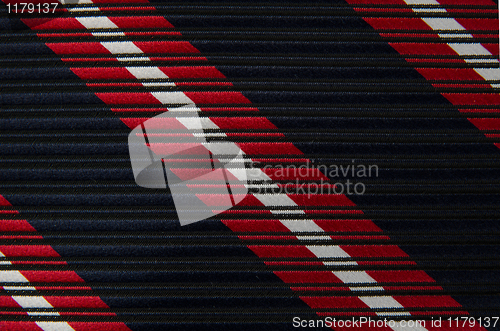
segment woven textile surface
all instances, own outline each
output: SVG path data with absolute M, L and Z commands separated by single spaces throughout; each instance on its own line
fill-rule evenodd
M 193 330 L 287 330 L 308 329 L 361 330 L 500 330 L 500 84 L 498 0 L 365 0 L 299 1 L 153 1 L 144 0 L 2 1 L 0 19 L 0 330 L 92 331 Z

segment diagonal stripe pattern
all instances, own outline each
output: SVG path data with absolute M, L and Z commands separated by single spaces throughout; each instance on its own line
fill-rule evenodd
M 197 53 L 196 49 L 184 42 L 166 42 L 162 43 L 146 42 L 139 43 L 126 41 L 114 42 L 103 41 L 98 43 L 69 43 L 65 45 L 58 43 L 47 43 L 53 51 L 63 56 L 68 54 L 68 50 L 79 49 L 75 54 L 112 54 L 120 61 L 132 61 L 150 62 L 155 60 L 147 53 Z M 243 96 L 237 93 L 209 92 L 204 94 L 195 92 L 167 92 L 160 91 L 147 93 L 102 93 L 98 95 L 103 101 L 111 105 L 136 103 L 143 105 L 165 105 L 188 104 L 192 107 L 192 111 L 203 112 L 202 107 L 198 108 L 197 104 L 211 104 L 213 99 L 219 103 L 223 100 L 230 104 L 247 104 L 248 102 Z M 298 206 L 307 206 L 307 201 L 283 194 L 254 194 L 255 202 L 271 208 L 271 212 L 287 230 L 293 233 L 299 232 L 303 234 L 311 233 L 310 236 L 294 236 L 300 240 L 321 240 L 331 240 L 330 236 L 320 236 L 325 230 L 313 219 L 281 219 L 280 216 L 294 214 L 304 216 L 306 211 L 294 208 Z M 118 73 L 128 78 L 132 77 L 144 87 L 159 86 L 165 87 L 174 86 L 166 72 L 169 70 L 152 65 L 144 66 L 125 66 L 126 71 L 120 71 L 120 67 L 96 68 L 92 71 L 74 67 L 73 71 L 84 79 L 97 73 L 104 79 L 115 78 Z M 348 253 L 349 248 L 329 244 L 327 245 L 304 245 L 308 253 L 320 259 L 345 258 L 346 262 L 323 262 L 325 266 L 339 265 L 358 265 L 354 256 Z M 405 299 L 386 295 L 365 296 L 360 294 L 356 297 L 365 305 L 374 309 L 396 309 L 396 312 L 378 312 L 381 316 L 408 315 L 401 303 Z M 347 285 L 352 292 L 363 291 L 363 286 L 377 284 L 376 273 L 369 274 L 365 271 L 332 271 L 334 276 Z M 115 29 L 115 35 L 125 36 L 124 32 L 119 31 L 120 26 L 107 17 L 101 16 L 97 21 L 84 17 L 75 18 L 84 28 L 91 29 L 93 37 L 101 37 L 102 33 L 92 31 L 92 29 Z M 352 202 L 343 196 L 333 198 L 323 197 L 328 206 L 353 206 Z M 325 307 L 328 301 L 324 298 L 304 297 L 303 300 L 313 307 Z M 265 257 L 271 251 L 262 247 L 252 247 L 259 256 Z M 207 126 L 215 130 L 222 129 L 211 118 L 205 117 Z M 253 145 L 238 144 L 250 157 Z M 127 119 L 123 122 L 135 125 L 146 118 Z M 275 179 L 272 175 L 261 172 L 260 176 L 267 181 Z M 422 273 L 415 278 L 432 283 L 429 277 Z M 263 145 L 259 148 L 268 148 L 269 152 L 263 154 L 273 154 L 275 146 Z M 384 291 L 383 286 L 370 286 L 371 291 Z M 295 147 L 286 143 L 279 147 L 281 151 Z M 367 220 L 366 227 L 374 230 L 374 225 Z M 292 273 L 284 273 L 280 277 L 285 280 Z M 157 18 L 164 26 L 169 27 L 169 23 Z M 156 80 L 165 80 L 158 82 L 143 82 L 143 80 Z M 235 226 L 236 223 L 227 222 L 228 227 Z M 397 281 L 404 282 L 406 277 L 404 276 Z M 240 229 L 246 223 L 239 223 Z M 263 117 L 265 125 L 270 125 Z M 296 277 L 292 282 L 298 282 Z M 222 75 L 214 70 L 218 76 Z M 271 183 L 271 187 L 278 184 Z M 449 306 L 456 306 L 455 302 Z

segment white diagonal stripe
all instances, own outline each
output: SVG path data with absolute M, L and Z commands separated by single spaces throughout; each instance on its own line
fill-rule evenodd
M 346 253 L 343 249 L 336 245 L 323 245 L 321 246 L 306 246 L 310 251 L 314 253 L 317 257 L 322 258 L 336 257 L 339 258 L 350 258 L 350 255 Z
M 164 104 L 193 104 L 192 100 L 187 97 L 183 92 L 151 92 L 152 95 L 157 99 Z
M 107 50 L 113 54 L 140 54 L 144 53 L 132 42 L 128 41 L 118 41 L 104 42 L 104 41 L 100 43 L 107 49 Z
M 392 308 L 405 308 L 391 296 L 360 296 L 359 298 L 367 305 L 372 308 L 376 308 L 381 309 L 389 307 Z M 408 312 L 397 311 L 399 312 L 377 312 L 377 315 L 382 316 L 411 316 Z
M 37 326 L 39 326 L 42 330 L 47 331 L 76 331 L 66 322 L 36 322 Z
M 53 308 L 53 306 L 41 296 L 12 296 L 12 297 L 21 307 L 26 308 Z
M 455 20 L 455 19 L 447 17 L 422 17 L 421 19 L 426 23 L 434 30 L 464 30 L 466 29 Z
M 19 271 L 15 270 L 1 270 L 0 273 L 0 279 L 2 282 L 23 283 L 28 283 L 28 281 Z
M 473 56 L 477 55 L 486 56 L 492 55 L 491 54 L 485 47 L 478 43 L 448 43 L 449 46 L 458 54 L 462 56 Z
M 284 220 L 280 220 L 281 223 L 287 227 L 290 231 L 295 232 L 324 232 L 322 228 L 317 225 L 313 220 L 307 219 L 299 219 L 295 220 L 285 219 Z
M 297 205 L 291 198 L 284 194 L 279 193 L 277 194 L 255 194 L 255 197 L 265 205 L 268 206 L 297 206 Z M 304 213 L 303 210 L 302 213 Z
M 168 79 L 169 77 L 162 71 L 157 67 L 143 66 L 141 66 L 131 67 L 130 66 L 125 68 L 138 79 Z M 172 85 L 176 85 L 174 84 L 172 83 Z
M 76 18 L 85 28 L 90 29 L 115 29 L 119 28 L 107 17 L 101 16 L 90 16 L 88 17 L 76 17 Z
M 469 34 L 452 33 L 458 31 L 467 31 L 458 21 L 451 17 L 421 17 L 422 20 L 434 30 L 449 31 L 451 33 L 439 33 L 440 38 L 447 38 L 451 37 L 460 38 L 473 38 L 473 36 Z M 483 56 L 488 57 L 493 55 L 484 46 L 479 43 L 471 42 L 465 42 L 461 43 L 457 42 L 449 42 L 448 44 L 459 56 Z M 477 73 L 486 80 L 500 80 L 500 70 L 497 68 L 473 68 Z M 424 5 L 433 5 L 440 6 L 439 2 L 435 0 L 403 0 L 409 5 L 415 6 Z M 483 59 L 479 58 L 465 58 L 464 61 L 471 64 L 478 63 L 483 63 L 500 64 L 498 59 L 488 58 Z M 421 8 L 413 7 L 413 11 L 417 13 L 426 12 L 435 12 L 446 13 L 445 8 Z M 499 88 L 500 84 L 496 83 L 489 84 L 494 88 Z

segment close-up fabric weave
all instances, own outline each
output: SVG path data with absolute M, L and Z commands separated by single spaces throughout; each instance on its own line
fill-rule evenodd
M 0 21 L 0 330 L 87 331 L 204 330 L 500 330 L 500 115 L 499 9 L 497 0 L 429 0 L 233 1 L 87 0 L 1 0 Z

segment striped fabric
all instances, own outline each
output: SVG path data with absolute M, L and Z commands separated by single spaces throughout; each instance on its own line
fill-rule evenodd
M 491 0 L 361 0 L 302 2 L 123 1 L 103 0 L 62 1 L 54 15 L 7 14 L 7 9 L 23 1 L 4 0 L 1 18 L 0 219 L 0 330 L 291 330 L 335 319 L 334 330 L 499 330 L 500 128 L 498 3 Z M 140 188 L 134 180 L 127 141 L 130 132 L 150 119 L 180 106 L 202 118 L 205 139 L 214 144 L 225 142 L 240 149 L 255 176 L 247 182 L 248 194 L 238 205 L 203 221 L 180 226 L 170 190 Z M 221 198 L 211 194 L 197 196 L 212 210 L 222 209 Z

